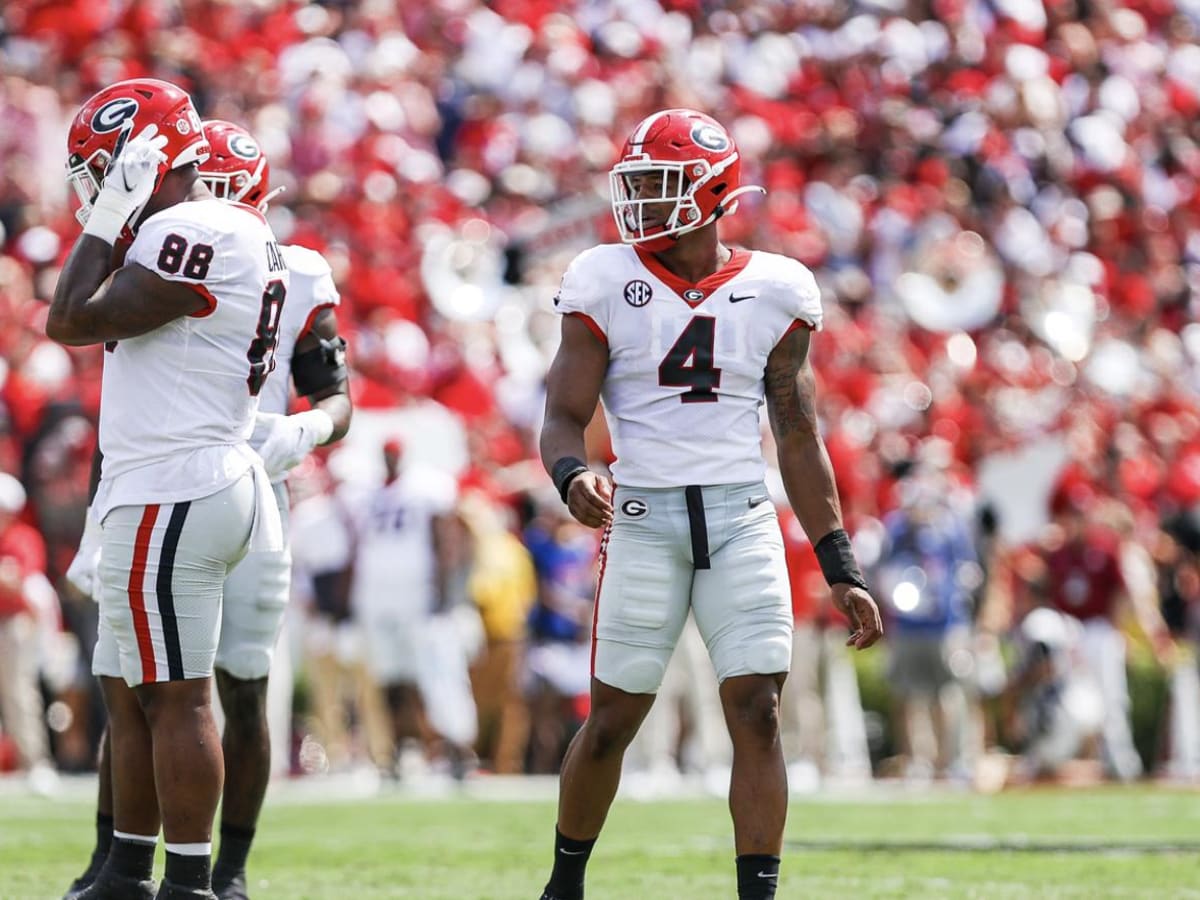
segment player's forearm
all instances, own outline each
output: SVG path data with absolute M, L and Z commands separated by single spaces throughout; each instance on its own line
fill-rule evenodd
M 47 318 L 46 333 L 50 339 L 66 345 L 86 345 L 105 339 L 97 333 L 99 325 L 91 301 L 112 271 L 112 245 L 92 235 L 84 234 L 76 242 L 60 274 Z
M 779 467 L 789 502 L 811 542 L 815 545 L 827 534 L 843 527 L 840 504 L 831 463 L 822 441 L 816 436 L 805 438 L 798 435 L 779 443 Z
M 543 465 L 548 474 L 553 474 L 555 463 L 564 458 L 575 458 L 587 462 L 587 454 L 584 434 L 588 421 L 581 421 L 579 417 L 560 411 L 548 411 L 540 438 L 540 449 Z
M 348 432 L 351 422 L 353 409 L 351 400 L 348 394 L 337 393 L 313 402 L 313 406 L 329 415 L 334 427 L 331 436 L 323 443 L 327 445 L 335 443 L 343 438 Z

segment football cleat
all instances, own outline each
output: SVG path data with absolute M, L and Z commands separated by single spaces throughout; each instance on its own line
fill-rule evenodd
M 248 900 L 248 892 L 245 872 L 243 870 L 230 878 L 220 878 L 214 872 L 213 883 L 213 891 L 220 900 Z
M 73 881 L 62 900 L 77 900 L 80 894 L 95 881 L 108 855 L 94 852 L 88 865 L 84 872 Z
M 156 900 L 155 885 L 153 879 L 140 880 L 135 878 L 114 873 L 110 870 L 101 870 L 93 882 L 76 895 L 75 900 Z
M 194 888 L 181 886 L 164 879 L 154 900 L 218 900 L 217 896 L 210 888 Z

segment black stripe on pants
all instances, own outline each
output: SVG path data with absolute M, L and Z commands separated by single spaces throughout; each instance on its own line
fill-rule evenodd
M 175 504 L 164 535 L 156 582 L 157 599 L 163 630 L 170 680 L 181 680 L 185 678 L 177 620 L 174 607 L 172 585 L 175 557 L 184 522 L 190 508 L 190 501 Z
M 710 569 L 709 547 L 702 489 L 699 485 L 690 485 L 685 487 L 685 496 L 688 514 L 693 558 L 695 569 Z

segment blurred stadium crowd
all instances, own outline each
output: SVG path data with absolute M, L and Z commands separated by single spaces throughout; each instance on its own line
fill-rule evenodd
M 243 123 L 261 142 L 283 193 L 270 212 L 279 240 L 319 249 L 334 266 L 360 421 L 342 448 L 293 479 L 297 602 L 287 640 L 302 689 L 286 764 L 299 773 L 369 763 L 388 770 L 436 763 L 442 743 L 471 742 L 476 725 L 438 724 L 437 699 L 400 749 L 355 632 L 352 498 L 370 488 L 389 438 L 456 476 L 462 609 L 455 633 L 475 631 L 472 669 L 481 763 L 497 772 L 554 771 L 571 732 L 584 714 L 595 537 L 569 521 L 535 458 L 543 376 L 558 336 L 551 300 L 565 263 L 588 243 L 613 239 L 606 174 L 627 131 L 646 114 L 669 105 L 702 108 L 729 126 L 744 155 L 744 178 L 769 192 L 722 226 L 727 241 L 796 257 L 813 269 L 823 289 L 827 331 L 813 343 L 825 434 L 850 528 L 889 617 L 886 696 L 865 719 L 855 671 L 841 652 L 819 574 L 793 517 L 780 510 L 793 562 L 798 658 L 786 695 L 793 780 L 885 773 L 978 780 L 992 746 L 1019 754 L 1000 778 L 1068 777 L 1080 760 L 1123 780 L 1143 771 L 1200 779 L 1200 382 L 1200 48 L 1198 0 L 830 0 L 542 2 L 538 0 L 392 2 L 10 0 L 0 16 L 0 469 L 15 476 L 0 483 L 0 768 L 90 766 L 99 716 L 88 669 L 96 611 L 62 581 L 82 529 L 99 389 L 99 348 L 65 349 L 44 338 L 45 302 L 77 230 L 63 172 L 66 124 L 87 95 L 123 77 L 156 76 L 189 89 L 202 115 Z M 647 772 L 719 768 L 724 747 L 686 645 L 638 758 Z M 1133 758 L 1125 667 L 1126 633 L 1170 690 Z M 601 427 L 592 441 L 597 461 L 610 453 Z

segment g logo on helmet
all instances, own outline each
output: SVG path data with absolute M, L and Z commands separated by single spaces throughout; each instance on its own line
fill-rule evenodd
M 137 100 L 130 97 L 113 99 L 100 107 L 93 116 L 90 124 L 92 129 L 95 133 L 106 133 L 116 130 L 126 121 L 134 117 L 140 108 Z
M 709 123 L 699 122 L 691 128 L 690 136 L 694 143 L 711 152 L 721 152 L 729 148 L 730 142 L 726 134 L 719 128 Z
M 255 142 L 245 135 L 234 135 L 229 141 L 228 145 L 231 153 L 243 159 L 252 160 L 256 159 L 259 155 L 259 150 Z

